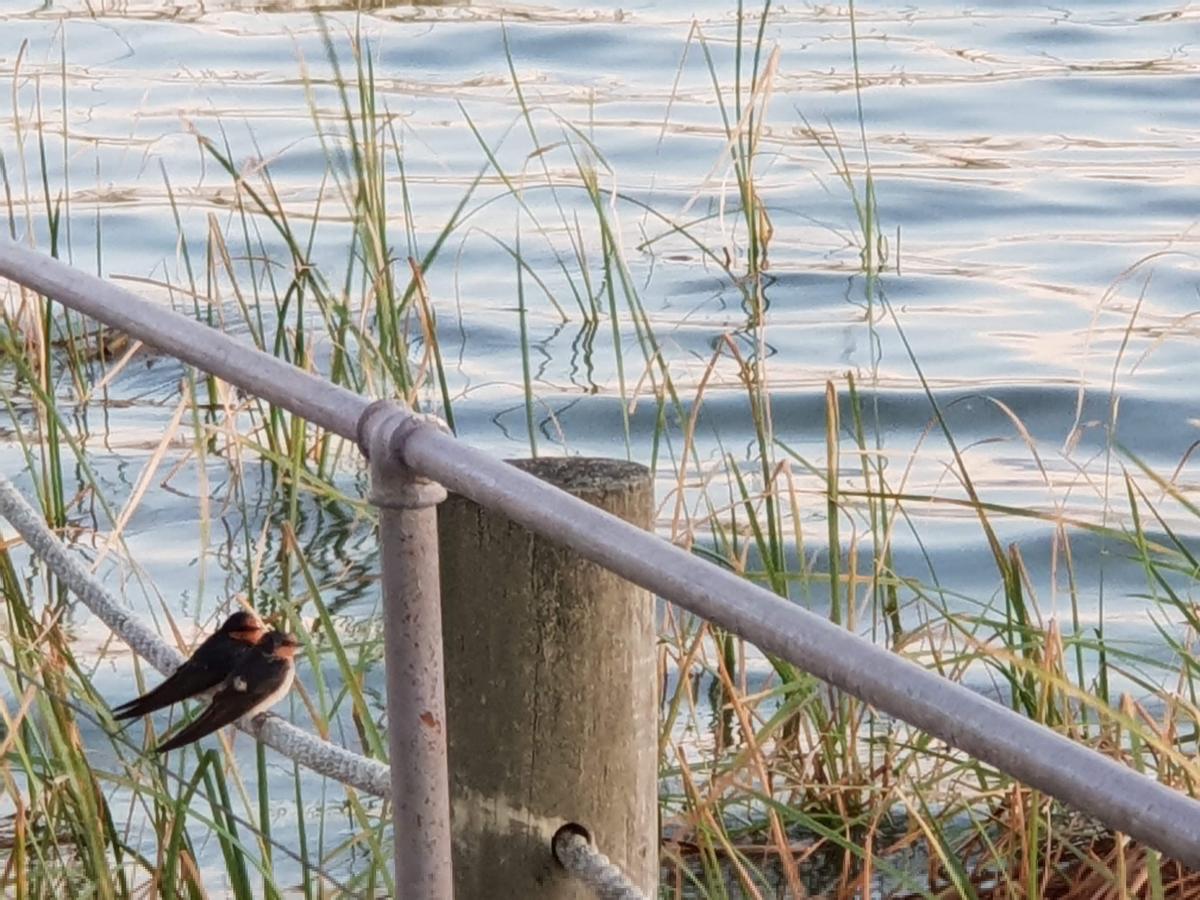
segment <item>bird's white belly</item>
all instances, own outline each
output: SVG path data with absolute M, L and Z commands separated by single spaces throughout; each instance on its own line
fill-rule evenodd
M 292 686 L 295 674 L 294 667 L 290 667 L 283 681 L 274 691 L 253 707 L 242 717 L 242 721 L 249 721 L 259 714 L 267 710 L 286 696 Z

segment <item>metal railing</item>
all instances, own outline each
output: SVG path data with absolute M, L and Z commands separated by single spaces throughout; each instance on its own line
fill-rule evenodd
M 372 463 L 372 502 L 380 505 L 392 793 L 395 802 L 396 886 L 400 896 L 451 897 L 449 808 L 447 800 L 435 509 L 441 486 L 458 492 L 741 637 L 885 712 L 913 725 L 1017 779 L 1191 866 L 1200 867 L 1200 803 L 787 601 L 467 445 L 393 403 L 373 402 L 244 344 L 227 335 L 15 243 L 0 240 L 0 274 L 357 443 Z

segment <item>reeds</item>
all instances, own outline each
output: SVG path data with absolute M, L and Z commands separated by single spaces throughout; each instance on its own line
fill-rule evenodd
M 520 60 L 505 43 L 516 116 L 507 130 L 492 134 L 461 104 L 463 134 L 477 146 L 479 163 L 440 226 L 421 224 L 421 192 L 406 166 L 405 127 L 376 90 L 373 48 L 359 35 L 328 28 L 322 76 L 305 69 L 312 122 L 326 165 L 303 202 L 278 190 L 270 163 L 244 168 L 227 133 L 197 133 L 197 146 L 228 177 L 228 203 L 192 227 L 166 164 L 161 180 L 177 231 L 175 269 L 143 287 L 208 323 L 355 390 L 438 410 L 452 425 L 463 387 L 452 366 L 453 305 L 438 274 L 470 263 L 449 253 L 472 238 L 499 249 L 512 264 L 509 308 L 522 366 L 510 389 L 529 454 L 587 442 L 563 423 L 563 393 L 595 395 L 617 429 L 620 451 L 653 464 L 660 483 L 660 529 L 678 543 L 940 672 L 988 690 L 1023 714 L 1194 792 L 1198 710 L 1192 649 L 1200 625 L 1185 588 L 1199 568 L 1187 533 L 1198 510 L 1177 482 L 1110 444 L 1107 464 L 1122 471 L 1125 511 L 1118 524 L 989 501 L 913 351 L 910 362 L 929 404 L 928 425 L 899 449 L 882 412 L 877 372 L 836 373 L 816 389 L 824 446 L 806 453 L 776 411 L 771 343 L 774 226 L 759 174 L 779 53 L 765 39 L 771 4 L 737 13 L 729 71 L 711 36 L 694 26 L 686 47 L 712 83 L 718 178 L 707 179 L 681 208 L 624 188 L 588 127 L 538 103 L 522 81 Z M 677 610 L 666 609 L 661 627 L 663 895 L 731 897 L 803 896 L 1168 897 L 1197 891 L 1193 875 L 950 749 Z M 194 507 L 199 559 L 219 562 L 222 583 L 197 582 L 202 598 L 186 615 L 142 584 L 144 609 L 187 645 L 219 599 L 235 595 L 303 635 L 306 685 L 290 706 L 296 720 L 363 753 L 383 756 L 377 622 L 340 618 L 339 605 L 371 589 L 370 520 L 356 454 L 315 427 L 203 375 L 181 373 L 164 433 L 125 495 L 93 463 L 95 418 L 121 417 L 107 394 L 150 349 L 129 346 L 35 297 L 3 321 L 3 392 L 14 444 L 49 522 L 98 558 L 140 576 L 123 536 L 152 491 L 173 490 Z M 114 647 L 83 651 L 71 642 L 71 601 L 12 546 L 0 549 L 6 616 L 0 774 L 10 808 L 0 890 L 19 896 L 210 896 L 214 878 L 235 897 L 389 896 L 387 808 L 292 768 L 281 773 L 263 749 L 225 746 L 160 766 L 147 759 L 139 730 L 116 731 L 91 680 Z M 80 212 L 69 185 L 50 183 L 50 153 L 70 160 L 68 131 L 43 114 L 41 88 L 16 91 L 19 159 L 0 161 L 10 231 L 70 257 Z M 883 289 L 888 260 L 860 96 L 858 148 L 805 124 L 854 220 L 865 329 L 905 335 Z M 676 253 L 716 274 L 740 311 L 702 360 L 678 351 L 652 311 L 640 268 Z M 1075 545 L 1092 540 L 1140 565 L 1162 643 L 1154 652 L 1109 640 L 1103 619 L 1084 627 Z M 943 585 L 932 553 L 912 572 L 896 562 L 898 534 L 922 547 L 915 516 L 931 507 L 961 510 L 994 565 L 994 594 L 962 597 Z M 1054 535 L 1055 571 L 1035 574 L 996 526 L 1017 519 Z M 570 386 L 547 374 L 549 341 L 574 328 Z M 938 452 L 947 485 L 909 485 L 918 455 Z M 313 249 L 329 228 L 346 244 L 341 270 L 316 264 Z M 1039 595 L 1062 580 L 1069 587 L 1070 623 L 1050 617 Z M 723 434 L 708 404 L 744 403 L 746 429 Z M 1045 475 L 1037 447 L 1010 409 L 1011 432 Z M 100 217 L 92 239 L 103 268 Z M 295 822 L 276 821 L 280 806 L 295 810 Z

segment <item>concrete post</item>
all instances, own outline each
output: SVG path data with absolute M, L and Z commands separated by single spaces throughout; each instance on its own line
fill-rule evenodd
M 535 900 L 592 900 L 590 893 L 567 876 L 550 853 L 555 831 L 570 821 L 586 827 L 598 846 L 653 898 L 658 875 L 657 697 L 653 598 L 642 589 L 462 497 L 451 494 L 439 515 L 456 900 L 513 897 Z M 654 487 L 646 467 L 614 460 L 570 458 L 516 462 L 516 466 L 646 530 L 652 525 Z
M 388 710 L 389 759 L 391 772 L 396 896 L 408 900 L 453 900 L 440 604 L 436 505 L 447 496 L 442 486 L 418 476 L 401 463 L 403 441 L 413 428 L 428 426 L 387 401 L 370 405 L 361 418 L 358 429 L 360 445 L 371 463 L 371 503 L 379 509 L 379 537 L 382 577 L 385 655 Z

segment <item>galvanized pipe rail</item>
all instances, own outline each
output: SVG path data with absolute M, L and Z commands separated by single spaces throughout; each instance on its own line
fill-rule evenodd
M 1193 867 L 1200 867 L 1200 803 L 969 690 L 654 536 L 623 522 L 457 440 L 397 406 L 371 411 L 370 450 L 385 448 L 394 463 L 505 514 L 531 530 L 551 538 L 674 603 L 737 634 L 886 713 L 910 723 L 1027 784 Z M 369 401 L 187 318 L 152 304 L 123 289 L 9 241 L 0 241 L 0 274 L 355 442 Z M 396 708 L 389 692 L 391 732 L 415 711 Z M 395 829 L 418 826 L 420 810 L 410 810 L 407 821 L 396 820 Z M 440 727 L 442 712 L 431 707 L 419 711 Z M 449 897 L 442 887 L 435 893 L 415 889 L 412 896 Z M 393 791 L 402 760 L 393 755 Z M 388 650 L 389 667 L 401 662 Z

